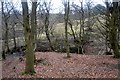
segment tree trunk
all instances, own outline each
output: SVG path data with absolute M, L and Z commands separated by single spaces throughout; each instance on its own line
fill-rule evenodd
M 65 7 L 65 12 L 64 16 L 65 24 L 65 41 L 66 49 L 67 57 L 70 57 L 69 50 L 68 38 L 68 34 L 67 29 L 68 31 L 67 27 L 69 14 L 69 0 L 68 2 L 66 1 L 64 5 Z
M 86 33 L 87 35 L 86 34 L 87 38 L 87 42 L 88 41 L 92 38 L 90 36 L 92 28 L 91 30 L 91 8 L 90 10 L 91 5 L 90 7 L 91 3 L 89 2 L 87 3 L 88 13 L 88 20 L 87 25 L 88 29 Z
M 17 46 L 16 41 L 15 29 L 15 26 L 14 28 L 15 25 L 12 25 L 13 32 L 13 36 L 14 46 L 15 50 Z
M 48 30 L 49 24 L 49 9 L 47 8 L 47 4 L 45 3 L 46 10 L 45 17 L 45 30 L 46 36 L 49 42 L 50 48 L 53 50 L 51 51 L 55 51 L 52 45 L 50 37 Z
M 79 43 L 78 47 L 79 53 L 83 54 L 83 50 L 82 52 L 83 48 L 83 44 L 84 38 L 84 15 L 83 2 L 81 2 L 81 13 L 82 11 L 81 16 L 82 18 L 80 20 L 80 25 L 81 23 L 80 28 L 79 39 Z
M 30 29 L 29 20 L 29 14 L 27 0 L 26 2 L 22 2 L 23 16 L 23 23 L 25 38 L 26 49 L 25 54 L 26 54 L 25 57 L 26 55 L 26 60 L 25 73 L 29 74 L 33 74 L 35 72 L 34 69 L 34 57 L 33 44 L 33 39 L 34 41 L 32 34 L 32 30 Z
M 110 25 L 111 27 L 111 35 L 109 36 L 110 38 L 111 47 L 112 47 L 114 54 L 115 59 L 116 58 L 120 58 L 119 48 L 119 44 L 118 40 L 119 42 L 118 37 L 118 31 L 117 33 L 118 25 L 118 2 L 113 2 L 113 9 L 111 21 Z
M 106 27 L 105 25 L 106 31 L 106 37 L 105 41 L 106 47 L 106 52 L 108 52 L 108 39 L 110 31 L 109 28 L 109 20 L 110 22 L 109 17 L 110 17 L 109 13 L 110 15 L 109 10 L 109 5 L 108 0 L 106 0 L 106 10 L 107 8 L 106 13 Z
M 70 26 L 74 40 L 75 47 L 77 47 L 78 51 L 77 50 L 78 55 L 79 53 L 83 53 L 81 51 L 81 49 L 79 45 L 79 39 L 78 41 L 75 35 L 75 32 L 74 31 L 71 23 L 69 21 L 68 23 Z
M 69 22 L 68 23 L 70 26 L 72 33 L 74 40 L 75 42 L 76 38 L 75 33 L 73 29 L 72 24 L 73 23 Z
M 3 40 L 2 53 L 2 59 L 6 59 L 5 52 L 5 41 Z M 2 10 L 2 28 L 4 24 L 3 25 L 4 18 L 3 14 L 4 14 L 3 2 L 1 0 Z
M 49 35 L 48 30 L 45 30 L 47 39 L 48 39 L 50 47 L 52 50 L 53 51 L 55 51 L 52 45 Z
M 8 41 L 8 33 L 9 27 L 8 29 L 8 24 L 7 19 L 8 21 L 6 14 L 5 16 L 3 5 L 4 7 L 4 3 L 2 1 L 2 20 L 4 21 L 2 25 L 6 26 L 5 27 L 5 39 L 4 37 L 5 42 L 4 40 L 5 46 L 4 51 L 6 52 L 10 52 Z
M 81 23 L 82 31 L 82 39 L 84 42 L 84 11 L 83 6 L 83 2 L 81 2 L 81 8 L 82 14 L 81 12 L 82 15 L 82 19 L 81 21 L 82 25 Z
M 9 52 L 10 52 L 8 41 L 8 29 L 9 31 L 8 27 L 8 23 L 6 21 L 5 23 L 5 28 L 6 26 L 5 35 L 5 41 L 6 51 Z
M 32 36 L 33 40 L 34 38 L 33 47 L 35 53 L 36 48 L 36 44 L 37 36 L 37 28 L 36 15 L 37 2 L 32 2 L 32 6 L 31 19 L 31 24 Z M 36 58 L 34 53 L 34 62 L 36 61 Z

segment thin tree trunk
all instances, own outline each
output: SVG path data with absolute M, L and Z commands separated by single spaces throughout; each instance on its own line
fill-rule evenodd
M 82 39 L 84 42 L 84 13 L 83 6 L 83 2 L 81 2 L 81 8 L 82 14 L 81 12 L 82 16 L 81 25 L 83 33 L 82 35 Z
M 51 51 L 55 51 L 52 45 L 49 35 L 48 30 L 44 31 L 46 32 L 46 36 L 49 42 L 50 48 L 53 50 Z
M 4 41 L 5 39 L 4 44 L 5 45 L 4 50 L 6 52 L 10 52 L 9 46 L 8 42 L 9 44 L 8 37 L 8 30 L 9 32 L 8 24 L 7 20 L 8 21 L 6 14 L 5 16 L 3 5 L 4 7 L 3 1 L 2 3 L 2 20 L 4 21 L 3 24 L 5 27 L 5 34 Z
M 106 0 L 106 10 L 107 8 L 106 13 L 106 38 L 105 42 L 106 46 L 106 52 L 108 52 L 108 42 L 109 30 L 109 20 L 110 22 L 109 17 L 110 17 L 109 14 L 109 5 L 108 0 Z
M 79 40 L 78 41 L 75 35 L 75 32 L 74 31 L 71 23 L 69 21 L 68 23 L 70 26 L 74 40 L 75 47 L 77 47 L 78 51 L 77 50 L 78 55 L 80 53 Z
M 5 41 L 3 40 L 2 53 L 2 59 L 6 59 L 5 52 Z M 2 10 L 2 28 L 4 24 L 3 25 L 4 18 L 3 13 L 4 15 L 4 7 L 3 9 L 4 4 L 1 0 Z
M 86 33 L 87 35 L 87 41 L 88 41 L 92 38 L 90 36 L 91 32 L 91 28 L 90 17 L 91 17 L 90 10 L 90 4 L 89 1 L 87 6 L 88 8 L 88 24 L 87 22 L 88 32 Z
M 72 24 L 69 22 L 68 23 L 70 26 L 72 33 L 74 40 L 76 40 L 75 32 L 74 32 Z
M 65 13 L 64 17 L 65 23 L 65 41 L 66 49 L 67 57 L 70 57 L 69 50 L 68 37 L 68 31 L 67 33 L 68 28 L 67 27 L 69 14 L 69 0 L 68 2 L 66 1 L 65 5 L 64 3 L 65 9 Z
M 9 44 L 8 37 L 8 32 L 9 30 L 7 21 L 8 20 L 4 19 L 5 25 L 5 45 L 6 47 L 5 48 L 7 52 L 10 52 L 9 46 L 8 42 Z M 5 18 L 5 14 L 4 17 Z
M 79 53 L 83 54 L 82 48 L 83 48 L 84 35 L 84 15 L 83 4 L 83 0 L 81 3 L 81 12 L 82 10 L 81 17 L 82 17 L 80 21 L 81 24 L 80 29 L 80 34 L 79 37 L 80 35 L 79 40 L 79 46 L 78 47 Z
M 50 48 L 53 50 L 51 51 L 55 51 L 52 45 L 50 37 L 48 30 L 49 24 L 49 11 L 45 2 L 46 11 L 45 16 L 45 30 L 46 36 L 49 42 Z
M 17 46 L 16 41 L 15 29 L 15 26 L 14 28 L 15 25 L 12 25 L 13 32 L 13 36 L 14 46 L 15 50 Z

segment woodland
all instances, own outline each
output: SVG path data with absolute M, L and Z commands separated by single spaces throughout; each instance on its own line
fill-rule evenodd
M 1 7 L 0 11 L 1 15 L 0 40 L 0 66 L 3 66 L 0 70 L 3 74 L 1 76 L 2 80 L 18 80 L 31 79 L 36 80 L 36 78 L 41 79 L 52 79 L 50 78 L 57 79 L 55 78 L 65 79 L 67 78 L 68 80 L 73 78 L 77 80 L 95 80 L 99 79 L 110 80 L 120 80 L 120 1 L 114 0 L 111 1 L 107 0 L 102 1 L 105 4 L 95 4 L 93 0 L 79 0 L 79 3 L 75 3 L 75 1 L 69 0 L 60 0 L 61 2 L 59 8 L 54 9 L 53 0 L 17 0 L 21 2 L 15 3 L 9 0 L 4 0 L 6 1 L 1 1 Z

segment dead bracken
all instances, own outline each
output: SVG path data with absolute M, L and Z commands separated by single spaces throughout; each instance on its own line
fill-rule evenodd
M 3 62 L 3 78 L 36 78 L 69 78 L 77 78 L 75 77 L 82 78 L 117 78 L 119 74 L 118 73 L 119 71 L 117 65 L 118 67 L 118 61 L 120 61 L 119 59 L 114 59 L 112 55 L 88 55 L 74 54 L 70 54 L 71 56 L 71 58 L 63 58 L 67 55 L 65 53 L 49 52 L 36 52 L 35 54 L 36 56 L 37 61 L 38 59 L 37 65 L 35 65 L 35 72 L 37 72 L 33 75 L 22 75 L 21 73 L 24 71 L 25 67 L 25 60 L 20 62 L 19 60 L 19 56 L 14 57 L 12 56 L 8 56 Z

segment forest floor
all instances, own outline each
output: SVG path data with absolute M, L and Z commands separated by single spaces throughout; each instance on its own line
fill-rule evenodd
M 119 75 L 120 77 L 120 63 L 117 62 L 120 62 L 120 59 L 116 59 L 111 55 L 90 55 L 74 54 L 70 54 L 71 56 L 71 58 L 64 58 L 66 57 L 66 53 L 52 52 L 35 52 L 36 56 L 37 62 L 35 66 L 34 65 L 36 74 L 32 75 L 23 75 L 22 72 L 24 72 L 25 66 L 25 58 L 22 62 L 20 59 L 20 56 L 12 55 L 7 56 L 6 60 L 3 60 L 3 64 L 2 65 L 3 69 L 2 70 L 2 74 L 3 78 L 78 78 L 76 77 L 81 78 L 118 78 Z M 119 67 L 118 65 L 119 63 Z

